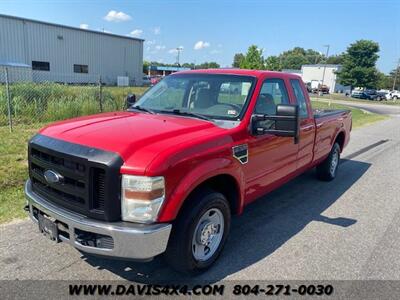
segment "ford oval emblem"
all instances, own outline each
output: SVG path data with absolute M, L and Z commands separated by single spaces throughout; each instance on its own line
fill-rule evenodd
M 64 177 L 60 174 L 54 171 L 50 170 L 46 170 L 44 173 L 44 177 L 46 181 L 50 184 L 53 184 L 62 182 L 63 178 Z

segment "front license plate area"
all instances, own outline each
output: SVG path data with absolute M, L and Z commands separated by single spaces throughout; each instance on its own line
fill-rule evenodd
M 57 225 L 54 220 L 53 220 L 49 217 L 41 213 L 38 214 L 38 219 L 39 231 L 41 232 L 52 241 L 59 242 L 58 235 L 58 230 Z

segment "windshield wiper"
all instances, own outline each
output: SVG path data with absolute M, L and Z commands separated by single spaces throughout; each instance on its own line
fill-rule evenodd
M 174 109 L 170 111 L 160 111 L 163 112 L 171 113 L 173 114 L 187 116 L 194 117 L 200 119 L 209 121 L 214 122 L 214 120 L 210 118 L 203 115 L 187 111 L 183 111 L 178 109 Z
M 155 114 L 155 112 L 149 109 L 142 107 L 138 105 L 134 106 L 132 106 L 127 110 L 129 111 L 133 109 L 146 112 L 151 114 Z

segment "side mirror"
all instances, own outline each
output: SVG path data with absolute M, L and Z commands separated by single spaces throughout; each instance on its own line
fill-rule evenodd
M 268 134 L 272 134 L 277 136 L 288 137 L 294 137 L 294 143 L 297 144 L 299 139 L 299 110 L 298 105 L 283 104 L 279 104 L 276 108 L 276 115 L 269 115 L 257 114 L 253 115 L 252 120 L 252 130 L 253 134 L 257 135 Z
M 134 94 L 128 94 L 126 98 L 126 107 L 128 108 L 135 104 L 136 100 L 136 95 Z

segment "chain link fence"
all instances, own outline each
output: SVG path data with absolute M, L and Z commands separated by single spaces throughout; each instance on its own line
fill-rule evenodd
M 126 96 L 131 93 L 139 95 L 143 93 L 146 88 L 130 87 L 104 86 L 100 76 L 85 74 L 68 75 L 64 74 L 51 74 L 52 79 L 50 82 L 48 72 L 40 71 L 33 71 L 32 69 L 24 67 L 10 67 L 0 66 L 0 126 L 9 126 L 12 132 L 13 127 L 21 124 L 26 125 L 35 124 L 39 124 L 102 112 L 115 111 L 124 109 Z

